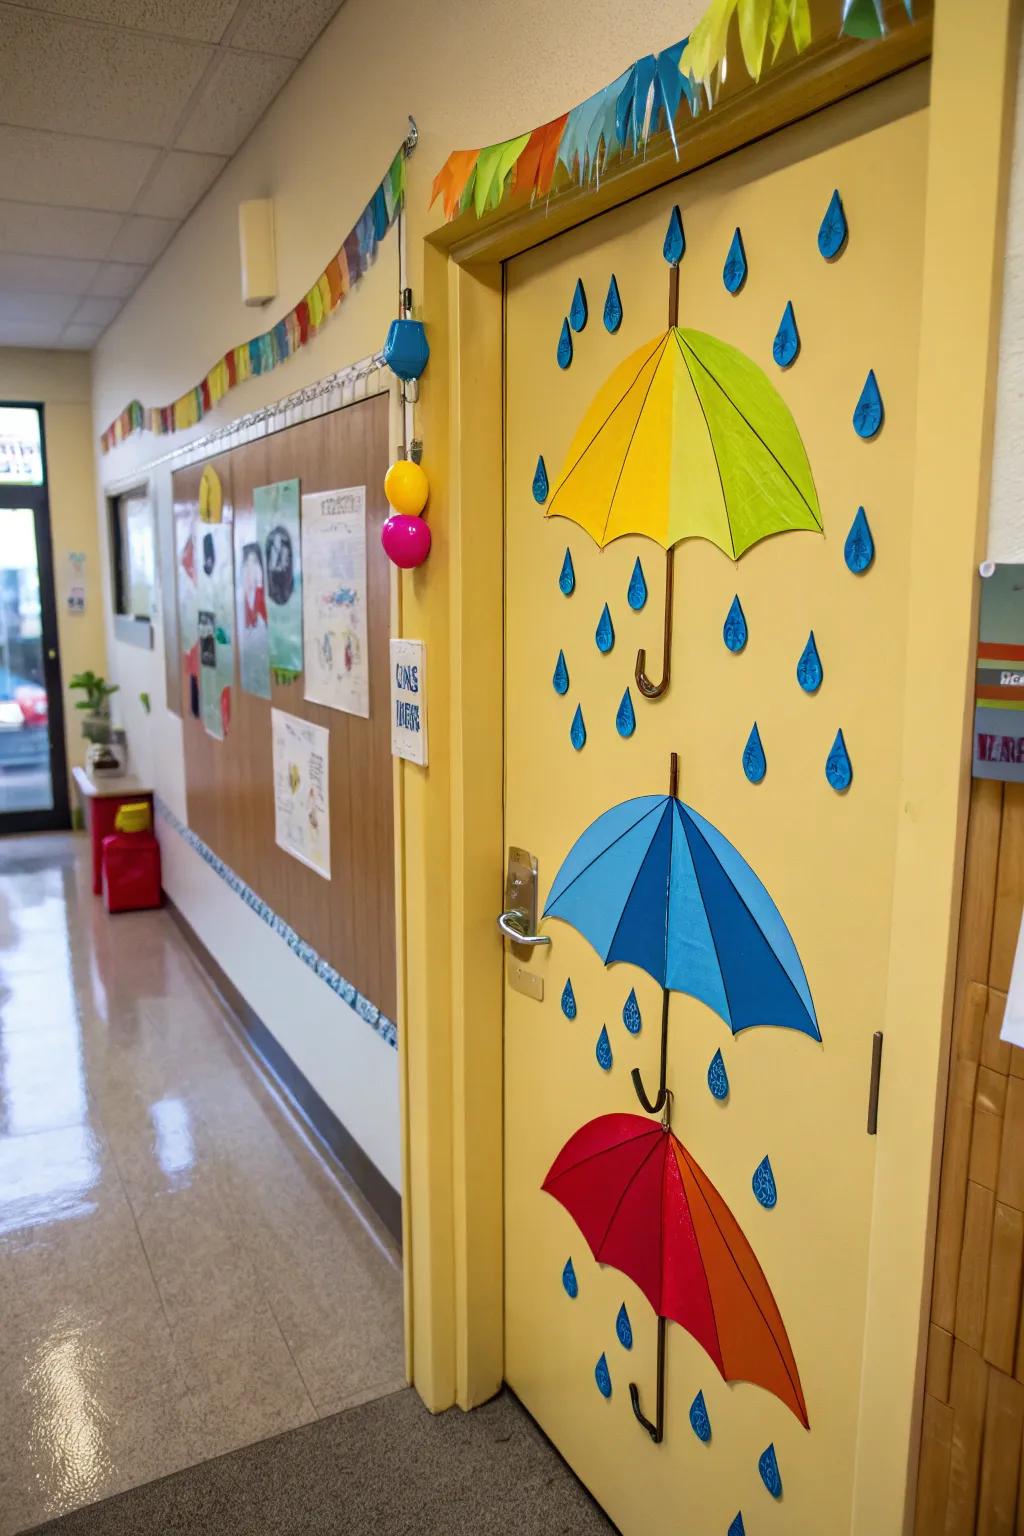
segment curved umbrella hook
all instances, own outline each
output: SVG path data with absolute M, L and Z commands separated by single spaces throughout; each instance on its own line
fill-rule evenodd
M 656 1407 L 656 1420 L 652 1423 L 643 1413 L 640 1407 L 638 1386 L 633 1382 L 629 1383 L 630 1400 L 634 1414 L 638 1421 L 648 1432 L 654 1444 L 662 1443 L 664 1431 L 666 1318 L 659 1317 L 658 1322 Z
M 652 1102 L 646 1094 L 639 1069 L 635 1067 L 631 1073 L 631 1079 L 638 1098 L 645 1111 L 650 1114 L 660 1113 L 665 1106 L 668 1097 L 667 1084 L 667 1063 L 668 1017 L 670 991 L 666 987 L 663 991 L 659 1087 L 656 1099 Z
M 666 691 L 670 683 L 672 627 L 674 548 L 669 548 L 666 555 L 665 606 L 663 641 L 662 677 L 659 683 L 652 682 L 646 675 L 646 649 L 638 649 L 635 668 L 635 680 L 640 693 L 648 699 L 660 698 Z

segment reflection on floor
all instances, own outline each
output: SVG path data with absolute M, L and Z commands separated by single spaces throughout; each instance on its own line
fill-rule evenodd
M 107 916 L 87 885 L 85 839 L 48 835 L 0 840 L 0 1536 L 5 1536 L 81 1505 L 395 1390 L 404 1384 L 400 1262 L 391 1240 L 351 1189 L 332 1174 L 253 1066 L 167 913 Z

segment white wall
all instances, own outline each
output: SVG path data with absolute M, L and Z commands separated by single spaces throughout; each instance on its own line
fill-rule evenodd
M 998 563 L 1024 562 L 1024 49 L 1018 60 L 1015 133 L 1008 212 L 1006 258 L 1000 335 L 992 485 L 987 551 L 989 559 Z

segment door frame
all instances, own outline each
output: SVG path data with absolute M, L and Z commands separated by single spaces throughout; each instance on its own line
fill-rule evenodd
M 39 417 L 44 482 L 40 486 L 0 487 L 0 510 L 29 508 L 33 511 L 41 608 L 43 665 L 47 700 L 50 769 L 52 790 L 52 808 L 0 814 L 0 835 L 50 830 L 66 830 L 71 826 L 58 624 L 51 529 L 45 407 L 43 402 L 0 400 L 0 407 L 35 409 Z
M 503 953 L 495 922 L 503 894 L 503 800 L 503 262 L 528 248 L 929 58 L 931 79 L 919 383 L 907 662 L 907 705 L 901 755 L 901 790 L 885 1034 L 852 1532 L 859 1536 L 910 1527 L 917 1449 L 936 1194 L 969 775 L 968 723 L 978 587 L 974 575 L 985 537 L 1017 39 L 1014 0 L 994 0 L 982 28 L 970 0 L 940 0 L 934 26 L 926 15 L 866 48 L 831 39 L 835 9 L 819 11 L 818 46 L 688 125 L 679 162 L 662 135 L 641 162 L 612 167 L 598 190 L 568 189 L 545 204 L 439 228 L 423 242 L 420 283 L 433 357 L 422 383 L 420 421 L 429 456 L 434 553 L 424 571 L 401 577 L 401 632 L 427 641 L 432 766 L 425 772 L 401 763 L 396 780 L 405 1169 L 407 1326 L 411 1378 L 430 1408 L 472 1407 L 498 1391 L 503 1375 L 502 1065 Z M 729 85 L 745 79 L 738 56 L 729 71 Z

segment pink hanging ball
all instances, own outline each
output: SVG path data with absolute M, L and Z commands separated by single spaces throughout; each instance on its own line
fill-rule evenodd
M 431 536 L 429 527 L 422 517 L 394 513 L 383 525 L 381 531 L 381 543 L 389 559 L 396 565 L 404 569 L 417 568 L 425 562 L 431 547 Z

